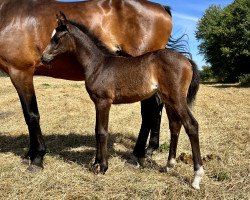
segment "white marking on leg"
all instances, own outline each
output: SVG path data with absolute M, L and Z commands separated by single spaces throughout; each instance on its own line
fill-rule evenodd
M 172 167 L 174 167 L 176 164 L 176 159 L 175 158 L 171 158 L 169 162 L 167 163 Z
M 177 164 L 175 163 L 177 163 L 175 158 L 170 158 L 172 159 L 168 160 L 167 164 L 167 168 L 166 169 L 168 173 L 171 169 L 172 168 Z
M 51 38 L 55 35 L 56 31 L 55 28 L 52 33 Z
M 200 190 L 200 182 L 202 178 L 203 174 L 204 176 L 204 171 L 202 166 L 198 169 L 200 170 L 195 171 L 194 175 L 194 179 L 192 185 L 193 188 L 198 190 L 199 188 Z

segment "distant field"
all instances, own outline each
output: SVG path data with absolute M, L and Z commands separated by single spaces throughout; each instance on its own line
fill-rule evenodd
M 202 182 L 200 191 L 193 190 L 189 185 L 193 176 L 193 167 L 188 158 L 191 154 L 191 148 L 187 135 L 182 131 L 177 152 L 178 156 L 185 153 L 185 159 L 179 161 L 174 169 L 168 173 L 163 173 L 158 170 L 165 166 L 168 152 L 169 140 L 169 134 L 167 118 L 164 111 L 161 128 L 161 148 L 151 159 L 147 159 L 146 167 L 142 169 L 135 169 L 126 163 L 132 151 L 140 126 L 140 103 L 127 105 L 113 106 L 111 110 L 109 129 L 110 134 L 109 141 L 109 168 L 106 175 L 94 175 L 88 168 L 93 159 L 95 154 L 94 128 L 95 118 L 94 106 L 85 91 L 83 82 L 75 82 L 39 77 L 34 79 L 41 118 L 41 127 L 46 141 L 48 152 L 45 158 L 45 167 L 42 172 L 30 173 L 26 171 L 26 166 L 20 163 L 20 156 L 26 152 L 28 145 L 28 131 L 23 116 L 18 96 L 9 79 L 1 77 L 0 83 L 0 200 L 23 199 L 27 200 L 46 199 L 120 199 L 191 199 L 250 199 L 250 88 L 241 88 L 236 85 L 206 84 L 201 86 L 194 108 L 193 112 L 200 125 L 200 138 L 201 150 L 204 160 L 205 176 Z

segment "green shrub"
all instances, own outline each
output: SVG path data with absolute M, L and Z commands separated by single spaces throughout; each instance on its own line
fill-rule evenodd
M 248 87 L 250 87 L 250 74 L 246 74 L 244 75 L 239 77 L 239 81 L 241 86 Z

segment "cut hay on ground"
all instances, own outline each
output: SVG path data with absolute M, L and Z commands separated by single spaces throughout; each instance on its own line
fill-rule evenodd
M 110 134 L 109 143 L 109 168 L 106 175 L 95 176 L 89 169 L 89 165 L 93 160 L 95 153 L 94 126 L 95 118 L 94 106 L 85 91 L 83 82 L 75 82 L 39 77 L 34 79 L 41 118 L 41 127 L 46 141 L 48 152 L 45 158 L 45 170 L 34 174 L 26 171 L 26 166 L 20 163 L 20 156 L 27 151 L 28 143 L 28 131 L 25 124 L 18 96 L 8 78 L 0 78 L 0 200 L 23 199 L 27 200 L 46 199 L 142 199 L 244 199 L 250 199 L 250 135 L 249 131 L 250 121 L 250 88 L 241 88 L 236 85 L 201 85 L 193 111 L 200 125 L 200 142 L 206 175 L 202 182 L 200 191 L 193 190 L 190 186 L 190 182 L 193 175 L 193 169 L 190 161 L 191 147 L 187 136 L 182 129 L 177 153 L 180 158 L 175 169 L 168 173 L 163 173 L 159 170 L 165 166 L 169 143 L 169 134 L 167 118 L 164 111 L 161 129 L 161 148 L 151 159 L 147 159 L 146 167 L 142 169 L 135 169 L 126 163 L 132 151 L 140 126 L 140 103 L 127 105 L 113 106 L 111 110 L 109 129 Z

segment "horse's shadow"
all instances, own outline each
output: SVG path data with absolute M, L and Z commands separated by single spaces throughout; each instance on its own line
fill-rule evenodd
M 75 133 L 70 133 L 66 135 L 64 134 L 55 134 L 43 135 L 46 143 L 47 151 L 46 155 L 57 156 L 61 157 L 65 162 L 74 162 L 81 165 L 88 167 L 95 155 L 95 148 L 96 146 L 94 133 L 93 135 L 87 135 Z M 125 159 L 129 159 L 133 146 L 136 142 L 136 138 L 132 136 L 119 133 L 113 133 L 109 135 L 108 151 L 110 155 L 117 155 Z M 29 139 L 28 135 L 12 136 L 5 134 L 0 133 L 0 152 L 5 153 L 10 152 L 16 154 L 14 155 L 23 156 L 27 152 L 28 148 L 28 143 Z M 127 151 L 119 151 L 114 148 L 114 144 L 118 141 L 119 145 L 120 144 L 126 147 Z

